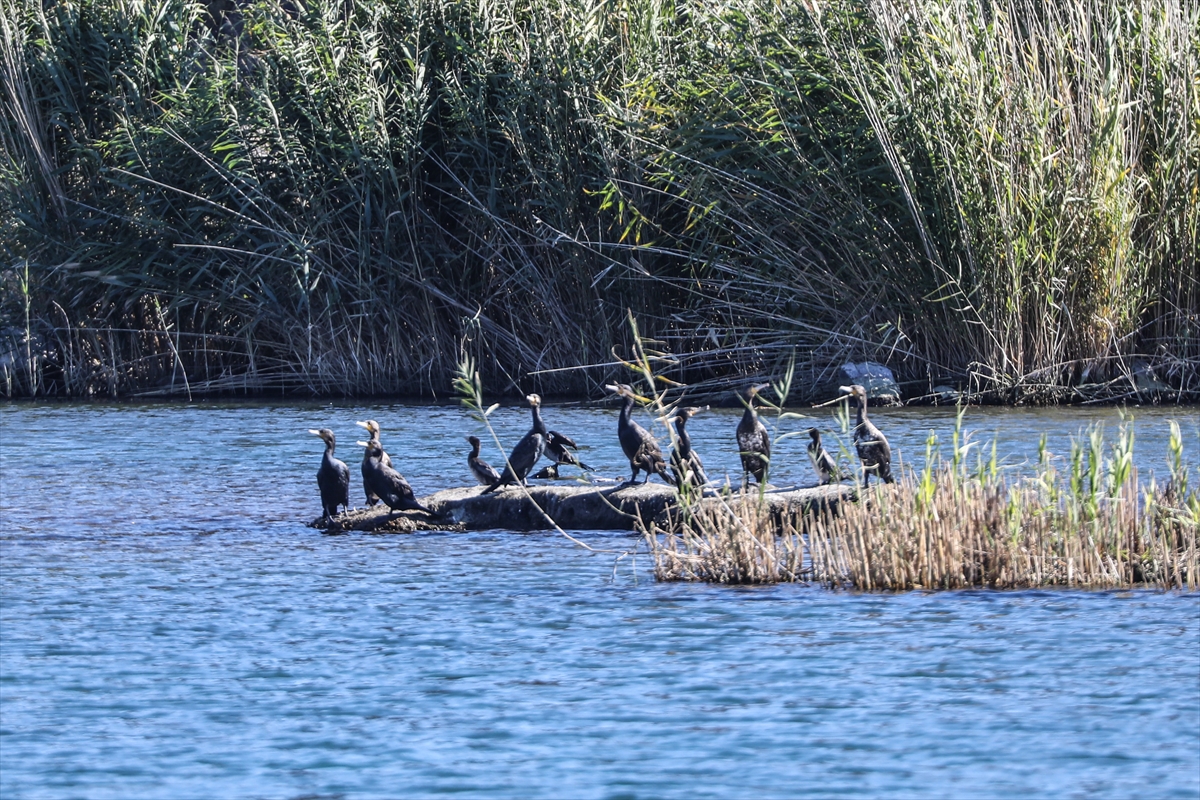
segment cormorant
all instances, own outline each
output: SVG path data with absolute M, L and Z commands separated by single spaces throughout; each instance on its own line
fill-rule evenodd
M 761 486 L 765 481 L 769 466 L 771 445 L 770 438 L 765 426 L 759 419 L 754 404 L 757 394 L 767 388 L 769 384 L 753 385 L 747 392 L 746 409 L 737 427 L 737 441 L 744 472 L 743 485 L 747 484 L 751 474 Z
M 886 438 L 868 418 L 866 391 L 862 385 L 840 386 L 840 392 L 848 393 L 851 401 L 857 403 L 857 417 L 853 437 L 857 453 L 863 464 L 864 472 L 864 486 L 869 485 L 869 476 L 873 473 L 886 483 L 894 483 L 890 468 L 890 446 Z
M 482 460 L 479 456 L 481 443 L 479 438 L 473 435 L 465 438 L 470 442 L 472 449 L 468 459 L 468 465 L 472 474 L 481 485 L 488 486 L 495 482 L 500 480 L 500 473 L 486 461 Z
M 549 433 L 540 415 L 541 397 L 535 393 L 526 396 L 532 411 L 532 427 L 514 447 L 508 458 L 508 462 L 502 475 L 488 486 L 482 494 L 490 493 L 501 486 L 516 483 L 524 485 L 526 476 L 543 454 Z
M 367 430 L 370 435 L 370 441 L 380 446 L 382 454 L 382 463 L 388 467 L 392 466 L 391 458 L 382 448 L 380 441 L 380 427 L 375 420 L 357 421 L 357 425 Z M 362 467 L 362 471 L 367 504 L 372 507 L 381 499 L 367 487 L 366 478 L 368 456 L 365 452 Z
M 836 462 L 823 446 L 820 431 L 816 428 L 810 428 L 808 432 L 812 440 L 807 447 L 807 451 L 815 471 L 819 477 L 821 486 L 842 480 L 842 472 Z
M 383 462 L 384 453 L 378 441 L 373 440 L 366 442 L 357 442 L 366 449 L 362 470 L 366 489 L 373 493 L 393 511 L 418 510 L 433 516 L 439 515 L 417 502 L 411 487 L 402 475 Z
M 309 429 L 309 432 L 322 438 L 325 444 L 324 455 L 317 474 L 317 480 L 321 496 L 322 506 L 326 519 L 331 519 L 337 515 L 337 508 L 339 504 L 349 511 L 349 495 L 350 473 L 346 464 L 334 456 L 336 444 L 335 436 L 331 429 Z
M 631 477 L 627 484 L 634 484 L 639 471 L 644 470 L 647 478 L 642 483 L 648 482 L 651 473 L 657 474 L 667 483 L 675 483 L 668 471 L 659 446 L 653 436 L 630 418 L 636 396 L 631 387 L 625 384 L 606 385 L 607 389 L 626 399 L 618 420 L 618 434 L 623 451 L 629 460 L 632 471 Z
M 685 479 L 691 486 L 702 486 L 708 482 L 700 457 L 692 448 L 689 434 L 686 428 L 686 423 L 691 417 L 708 408 L 692 407 L 685 407 L 678 410 L 676 414 L 667 420 L 668 424 L 674 423 L 676 434 L 676 445 L 671 454 L 671 465 L 674 473 L 676 486 L 681 489 Z
M 554 463 L 542 469 L 532 477 L 536 479 L 555 479 L 559 477 L 558 468 L 562 465 L 571 465 L 576 466 L 586 471 L 595 471 L 593 468 L 579 460 L 571 450 L 579 448 L 576 442 L 562 433 L 555 431 L 549 431 L 546 442 L 545 453 L 555 459 Z

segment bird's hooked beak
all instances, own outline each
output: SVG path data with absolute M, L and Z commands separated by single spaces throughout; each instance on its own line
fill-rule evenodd
M 370 431 L 370 425 L 365 421 L 356 421 L 356 425 Z
M 764 383 L 752 386 L 746 391 L 746 399 L 742 401 L 744 403 L 753 401 L 759 393 L 770 387 L 770 383 Z
M 854 394 L 854 386 L 839 386 L 839 392 L 846 394 Z
M 311 434 L 323 437 L 323 436 L 320 430 L 314 429 L 308 429 L 308 432 Z
M 650 399 L 635 392 L 626 385 L 618 385 L 608 384 L 605 388 L 622 396 L 626 396 L 631 397 L 637 401 L 643 403 L 649 403 Z
M 361 441 L 357 441 L 356 444 L 362 447 L 367 448 L 371 446 L 372 445 L 368 442 Z

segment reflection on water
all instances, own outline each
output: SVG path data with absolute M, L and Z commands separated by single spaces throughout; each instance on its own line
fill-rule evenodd
M 322 535 L 300 524 L 319 513 L 314 476 L 322 446 L 306 429 L 331 426 L 347 463 L 357 462 L 355 419 L 379 419 L 386 447 L 420 493 L 468 482 L 465 434 L 484 432 L 454 406 L 195 405 L 5 406 L 0 412 L 0 797 L 181 797 L 409 796 L 448 792 L 493 796 L 998 796 L 1196 797 L 1200 789 L 1200 598 L 1175 594 L 1046 592 L 862 595 L 798 586 L 733 589 L 652 582 L 645 557 L 616 559 L 637 544 L 631 536 L 582 532 L 596 554 L 549 534 Z M 965 424 L 1015 468 L 1034 457 L 1041 431 L 1059 457 L 1089 422 L 1120 423 L 1113 409 L 972 409 Z M 612 478 L 627 474 L 615 437 L 616 410 L 550 407 L 546 421 L 585 444 L 584 459 Z M 930 427 L 949 445 L 953 409 L 881 409 L 872 414 L 908 463 L 920 463 Z M 1167 418 L 1180 419 L 1194 473 L 1200 446 L 1195 409 L 1135 409 L 1139 468 L 1165 472 Z M 733 432 L 739 410 L 713 410 L 688 425 L 712 475 L 739 475 Z M 777 447 L 776 483 L 811 483 L 802 437 Z M 510 446 L 528 425 L 528 412 L 514 407 L 494 414 L 502 439 Z

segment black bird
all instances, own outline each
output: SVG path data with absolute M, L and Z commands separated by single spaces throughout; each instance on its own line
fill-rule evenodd
M 631 419 L 631 414 L 636 396 L 631 387 L 625 384 L 618 385 L 605 385 L 607 389 L 626 399 L 618 420 L 618 434 L 623 451 L 629 460 L 632 471 L 631 477 L 627 484 L 634 484 L 640 470 L 646 471 L 646 478 L 643 483 L 648 482 L 651 473 L 657 474 L 667 483 L 675 483 L 668 471 L 659 445 L 651 434 Z
M 380 427 L 375 420 L 357 421 L 357 425 L 367 430 L 370 435 L 370 441 L 380 446 L 382 454 L 382 463 L 388 467 L 392 466 L 391 458 L 382 448 L 380 441 Z M 366 478 L 368 456 L 365 452 L 362 467 L 362 471 L 367 505 L 373 507 L 381 499 L 367 487 Z
M 317 474 L 317 480 L 321 496 L 322 506 L 326 519 L 331 519 L 337 515 L 337 508 L 339 504 L 349 511 L 349 495 L 350 473 L 346 464 L 334 456 L 336 444 L 335 435 L 330 429 L 309 429 L 309 432 L 322 438 L 325 444 L 324 455 Z
M 671 455 L 671 464 L 677 488 L 682 488 L 684 481 L 693 486 L 702 486 L 708 482 L 700 457 L 692 448 L 689 434 L 686 428 L 687 421 L 696 414 L 707 409 L 709 407 L 685 407 L 678 410 L 675 415 L 667 419 L 668 424 L 675 423 L 676 443 Z
M 482 460 L 479 456 L 481 443 L 479 438 L 473 435 L 465 438 L 470 442 L 472 449 L 468 459 L 468 465 L 472 474 L 481 485 L 488 486 L 495 482 L 500 480 L 500 473 L 486 461 Z
M 366 449 L 363 465 L 363 475 L 366 488 L 380 499 L 393 511 L 418 510 L 433 516 L 439 516 L 418 502 L 411 487 L 401 474 L 383 462 L 384 452 L 377 441 L 357 442 Z
M 593 468 L 579 460 L 571 450 L 579 448 L 577 443 L 562 433 L 549 430 L 545 450 L 546 454 L 555 458 L 555 463 L 542 469 L 532 477 L 540 479 L 546 478 L 555 479 L 559 478 L 558 468 L 562 465 L 569 465 L 576 466 L 586 471 L 595 471 Z
M 851 401 L 857 403 L 857 417 L 853 437 L 857 453 L 863 464 L 864 474 L 864 486 L 869 485 L 869 477 L 873 473 L 886 483 L 895 483 L 890 467 L 891 456 L 889 443 L 886 438 L 868 418 L 867 411 L 867 397 L 864 387 L 857 385 L 839 387 L 840 391 L 848 394 Z
M 820 431 L 816 428 L 810 428 L 808 432 L 812 440 L 807 447 L 809 457 L 820 480 L 820 484 L 824 485 L 841 480 L 843 476 L 840 468 L 822 444 Z
M 744 472 L 743 485 L 748 484 L 750 474 L 761 486 L 765 481 L 769 467 L 771 443 L 769 435 L 764 425 L 759 419 L 754 405 L 757 394 L 767 388 L 769 384 L 753 385 L 747 392 L 746 409 L 737 427 L 737 441 Z
M 501 486 L 516 483 L 524 485 L 526 476 L 543 454 L 549 433 L 540 415 L 541 397 L 535 393 L 526 396 L 532 411 L 532 427 L 514 447 L 508 458 L 508 462 L 502 475 L 485 489 L 483 494 L 489 493 Z

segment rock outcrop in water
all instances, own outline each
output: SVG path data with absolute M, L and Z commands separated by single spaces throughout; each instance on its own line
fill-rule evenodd
M 310 525 L 332 531 L 408 532 L 422 530 L 458 531 L 499 529 L 525 531 L 550 529 L 554 526 L 550 519 L 566 530 L 633 530 L 639 515 L 644 522 L 664 521 L 667 511 L 679 503 L 675 487 L 650 483 L 631 486 L 566 485 L 530 486 L 527 494 L 515 486 L 484 496 L 482 486 L 447 489 L 421 498 L 419 502 L 443 516 L 435 519 L 419 512 L 392 512 L 380 507 L 361 509 L 338 516 L 328 524 L 319 518 Z M 773 489 L 765 492 L 764 499 L 773 514 L 804 512 L 825 505 L 833 506 L 846 499 L 853 499 L 854 491 L 850 486 L 831 485 L 806 488 Z M 721 502 L 711 489 L 705 496 L 705 503 Z
M 859 363 L 848 362 L 840 366 L 834 378 L 827 388 L 828 396 L 836 396 L 840 386 L 857 384 L 864 387 L 871 405 L 896 406 L 902 405 L 901 391 L 891 370 L 887 366 L 874 362 L 866 361 Z

